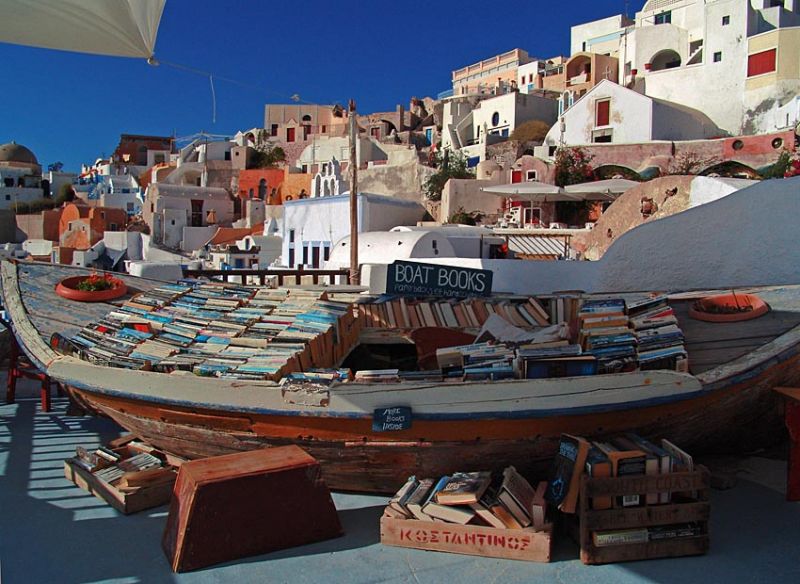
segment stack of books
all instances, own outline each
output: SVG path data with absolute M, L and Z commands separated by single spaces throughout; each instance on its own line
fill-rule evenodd
M 578 340 L 585 353 L 592 355 L 597 359 L 597 373 L 610 373 L 636 370 L 636 338 L 629 328 L 624 299 L 613 298 L 600 300 L 588 300 L 583 303 L 578 313 L 580 328 Z
M 367 383 L 392 383 L 400 381 L 398 369 L 381 369 L 379 370 L 360 370 L 355 373 L 354 379 L 356 382 Z
M 643 370 L 658 369 L 671 369 L 681 371 L 688 371 L 688 358 L 684 344 L 684 336 L 678 325 L 673 309 L 669 307 L 665 296 L 660 296 L 633 303 L 627 308 L 631 326 L 637 339 L 637 357 L 639 368 Z
M 515 351 L 503 344 L 494 344 L 487 342 L 443 348 L 436 351 L 437 362 L 444 376 L 451 378 L 457 377 L 466 380 L 494 380 L 515 378 L 515 370 L 513 364 L 515 357 Z
M 437 480 L 428 478 L 420 480 L 412 476 L 390 500 L 385 512 L 387 516 L 399 519 L 414 519 L 426 521 L 441 521 L 450 523 L 484 525 L 501 529 L 515 529 L 532 528 L 536 530 L 544 529 L 546 524 L 546 503 L 544 499 L 547 483 L 541 481 L 535 489 L 513 467 L 509 467 L 494 481 L 490 472 L 459 472 L 441 477 Z

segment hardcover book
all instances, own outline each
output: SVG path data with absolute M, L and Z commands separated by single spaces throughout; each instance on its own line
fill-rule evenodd
M 590 446 L 589 442 L 582 438 L 566 434 L 562 434 L 558 452 L 555 457 L 550 475 L 549 485 L 546 494 L 547 501 L 566 513 L 574 513 L 576 509 L 581 475 L 585 465 Z
M 641 475 L 645 475 L 646 471 L 646 457 L 645 453 L 639 450 L 622 450 L 609 443 L 601 442 L 597 442 L 596 445 L 610 459 L 612 467 L 612 476 L 618 477 L 622 476 Z M 641 504 L 641 499 L 639 495 L 625 495 L 617 498 L 617 504 L 622 507 L 637 506 Z
M 491 483 L 491 473 L 487 471 L 482 472 L 456 473 L 452 475 L 447 483 L 436 495 L 436 502 L 443 505 L 459 505 L 477 503 L 481 498 L 483 494 Z

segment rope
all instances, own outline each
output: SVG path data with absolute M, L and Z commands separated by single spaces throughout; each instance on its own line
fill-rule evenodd
M 292 94 L 276 92 L 257 85 L 232 78 L 218 75 L 208 71 L 173 62 L 151 58 L 154 64 L 160 64 L 177 70 L 204 77 L 209 79 L 212 102 L 212 123 L 216 123 L 216 98 L 214 82 L 214 77 L 218 81 L 222 81 L 263 94 L 271 94 L 292 101 L 292 102 L 319 106 L 319 103 L 302 100 L 297 93 Z M 152 62 L 149 58 L 148 63 Z M 338 100 L 331 100 L 335 102 Z

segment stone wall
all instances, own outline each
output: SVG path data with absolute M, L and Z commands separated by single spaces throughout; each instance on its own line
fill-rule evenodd
M 405 164 L 376 166 L 358 172 L 358 192 L 370 193 L 394 196 L 404 200 L 422 203 L 424 201 L 423 188 L 424 183 L 436 170 L 415 162 Z

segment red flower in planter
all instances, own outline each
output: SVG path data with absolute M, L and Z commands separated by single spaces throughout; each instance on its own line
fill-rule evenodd
M 77 283 L 76 289 L 83 291 L 98 291 L 111 289 L 120 281 L 108 274 L 101 276 L 97 274 L 93 274 Z

